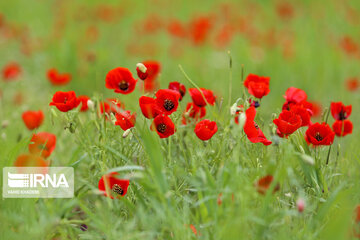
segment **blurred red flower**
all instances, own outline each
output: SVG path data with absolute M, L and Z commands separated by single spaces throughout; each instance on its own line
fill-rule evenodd
M 40 110 L 38 111 L 27 111 L 23 112 L 22 117 L 23 120 L 26 126 L 29 130 L 32 130 L 37 128 L 40 127 L 44 119 L 44 115 L 42 111 Z
M 301 127 L 302 121 L 299 115 L 298 115 L 293 112 L 285 110 L 283 110 L 280 114 L 278 118 L 273 120 L 274 124 L 277 126 L 280 133 L 282 135 L 288 136 L 289 135 L 296 131 L 297 129 Z
M 182 116 L 182 122 L 185 126 L 187 124 L 187 120 L 190 118 L 194 119 L 195 122 L 202 118 L 206 115 L 206 108 L 204 107 L 199 107 L 192 102 L 191 102 L 189 103 L 188 103 L 184 112 Z
M 107 75 L 105 80 L 106 82 L 105 86 L 109 89 L 114 89 L 114 93 L 128 94 L 134 91 L 137 81 L 137 80 L 133 78 L 132 74 L 129 70 L 129 69 L 121 67 L 119 67 L 109 71 Z
M 210 105 L 214 105 L 215 103 L 216 95 L 215 97 L 213 93 L 211 90 L 203 89 L 205 88 L 200 88 L 201 92 L 196 88 L 189 88 L 188 90 L 191 97 L 193 101 L 193 103 L 199 107 L 204 107 L 209 103 Z M 202 96 L 203 93 L 204 97 Z M 206 99 L 206 101 L 204 100 Z M 202 94 L 201 93 L 202 91 Z M 205 96 L 205 99 L 204 98 Z
M 193 19 L 190 23 L 190 35 L 191 39 L 195 45 L 199 45 L 204 44 L 210 33 L 210 31 L 212 27 L 212 25 L 210 17 L 206 16 L 201 16 Z
M 9 81 L 16 80 L 18 78 L 22 71 L 20 66 L 19 64 L 15 62 L 12 62 L 8 64 L 2 69 L 2 76 L 5 81 Z
M 342 137 L 342 136 L 346 136 L 347 134 L 351 134 L 353 129 L 353 125 L 351 121 L 350 120 L 346 120 L 340 121 L 342 120 L 338 120 L 334 122 L 332 126 L 333 130 L 337 136 Z
M 119 114 L 125 107 L 125 105 L 117 99 L 113 98 L 109 98 L 102 102 L 100 102 L 99 108 L 99 112 L 98 112 L 100 116 L 104 114 L 105 114 L 107 119 L 112 112 L 115 116 L 118 112 Z
M 112 199 L 125 196 L 127 192 L 130 183 L 128 179 L 120 179 L 118 178 L 120 174 L 116 172 L 113 172 L 102 176 L 98 183 L 98 188 L 103 194 L 104 195 L 109 197 Z
M 156 96 L 155 102 L 158 108 L 163 113 L 167 115 L 169 115 L 176 111 L 178 107 L 179 101 L 179 99 L 181 95 L 176 91 L 168 89 L 162 89 L 158 90 L 155 96 Z
M 260 142 L 266 146 L 271 144 L 272 142 L 266 138 L 261 130 L 255 122 L 254 120 L 256 115 L 256 112 L 255 107 L 251 107 L 247 109 L 245 113 L 246 115 L 246 120 L 244 126 L 244 131 L 248 138 L 251 142 L 256 143 Z
M 23 154 L 19 156 L 18 156 L 14 164 L 15 167 L 46 167 L 50 164 L 40 156 L 36 155 L 28 154 Z
M 136 120 L 136 113 L 131 114 L 131 112 L 129 111 L 123 111 L 125 112 L 118 113 L 115 115 L 116 119 L 115 125 L 118 125 L 125 131 L 130 128 L 134 127 Z
M 153 122 L 150 128 L 151 130 L 156 131 L 160 138 L 166 138 L 174 134 L 176 131 L 174 123 L 172 121 L 167 115 L 161 114 L 154 118 Z
M 294 15 L 294 9 L 292 5 L 288 2 L 281 2 L 276 5 L 276 9 L 278 16 L 285 20 L 291 19 Z
M 321 116 L 322 108 L 321 104 L 318 102 L 312 101 L 307 102 L 311 105 L 310 109 L 312 113 L 312 117 L 317 117 Z
M 354 77 L 352 78 L 350 78 L 346 80 L 346 87 L 348 91 L 354 91 L 358 90 L 360 86 L 360 82 L 359 82 L 358 78 Z
M 335 120 L 344 120 L 348 118 L 351 114 L 352 110 L 352 105 L 345 106 L 342 102 L 331 102 L 330 108 L 331 112 L 332 115 Z
M 264 77 L 253 74 L 249 74 L 244 82 L 244 86 L 248 89 L 249 94 L 253 95 L 255 97 L 260 99 L 264 96 L 268 95 L 269 91 L 270 93 L 269 84 L 270 78 L 268 77 Z
M 170 82 L 168 88 L 169 89 L 174 90 L 178 92 L 179 92 L 180 96 L 180 102 L 186 93 L 186 87 L 182 84 L 178 82 Z
M 67 73 L 63 73 L 63 74 L 58 73 L 57 69 L 51 68 L 47 73 L 47 77 L 48 79 L 53 85 L 58 86 L 65 85 L 69 83 L 71 79 L 71 74 Z
M 349 36 L 344 36 L 340 41 L 340 46 L 346 54 L 350 55 L 357 54 L 359 50 L 359 47 L 357 43 Z
M 87 104 L 90 99 L 88 96 L 84 95 L 80 96 L 78 98 L 79 103 L 81 103 L 81 106 L 80 111 L 83 112 L 87 111 L 88 109 L 88 104 Z
M 171 35 L 175 37 L 181 38 L 185 38 L 187 35 L 187 30 L 184 25 L 178 20 L 174 19 L 170 21 L 167 27 L 167 32 Z
M 212 138 L 212 137 L 217 131 L 218 130 L 217 125 L 215 121 L 211 121 L 207 119 L 205 119 L 196 124 L 194 131 L 198 138 L 204 141 L 206 141 Z
M 46 132 L 38 132 L 40 133 L 33 134 L 33 135 L 30 141 L 29 148 L 29 152 L 35 154 L 41 155 L 44 159 L 45 158 L 49 157 L 54 150 L 56 146 L 56 137 L 54 134 Z
M 267 191 L 270 187 L 273 181 L 273 176 L 269 175 L 266 176 L 261 178 L 255 183 L 256 190 L 261 194 L 265 195 Z M 273 194 L 274 193 L 280 189 L 280 185 L 278 184 L 276 184 L 273 190 Z
M 305 139 L 308 144 L 311 144 L 315 146 L 324 145 L 331 145 L 333 142 L 335 134 L 331 129 L 327 123 L 315 123 L 315 124 L 310 125 L 305 134 Z
M 59 111 L 63 112 L 67 112 L 75 108 L 79 105 L 80 102 L 78 100 L 74 91 L 64 92 L 59 91 L 55 93 L 52 99 L 52 102 L 48 105 L 53 106 L 55 106 Z
M 161 66 L 159 62 L 152 60 L 148 60 L 141 63 L 147 68 L 146 74 L 148 75 L 143 83 L 142 87 L 146 92 L 150 92 L 154 91 L 159 88 L 159 83 L 157 80 L 161 70 Z

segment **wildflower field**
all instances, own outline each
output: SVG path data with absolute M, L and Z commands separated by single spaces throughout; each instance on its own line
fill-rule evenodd
M 0 184 L 4 185 L 3 167 L 72 167 L 74 171 L 74 198 L 2 198 L 0 202 L 0 240 L 39 239 L 243 239 L 314 239 L 335 240 L 360 238 L 360 151 L 359 147 L 360 59 L 360 3 L 355 0 L 314 0 L 168 1 L 164 0 L 132 1 L 13 0 L 0 2 Z

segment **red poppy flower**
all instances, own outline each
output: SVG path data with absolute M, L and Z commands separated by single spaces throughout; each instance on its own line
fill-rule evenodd
M 119 67 L 114 69 L 110 70 L 106 76 L 106 88 L 110 89 L 114 89 L 114 93 L 128 94 L 134 91 L 137 81 L 137 80 L 133 78 L 132 74 L 127 68 Z
M 215 98 L 216 98 L 211 90 L 203 89 L 205 88 L 200 88 L 201 92 L 197 89 L 198 88 L 189 88 L 188 90 L 191 97 L 195 105 L 196 105 L 199 107 L 204 107 L 209 103 L 210 105 L 214 105 L 215 103 Z M 202 96 L 201 91 L 203 93 L 204 97 Z M 205 99 L 203 98 L 205 97 Z M 204 100 L 206 99 L 206 101 Z
M 345 53 L 349 55 L 356 54 L 357 54 L 359 50 L 359 46 L 358 45 L 352 38 L 348 36 L 345 36 L 341 39 L 340 44 L 341 48 L 343 49 Z
M 294 14 L 294 7 L 288 2 L 282 2 L 277 4 L 276 8 L 278 16 L 282 18 L 283 20 L 287 20 L 292 18 Z
M 125 131 L 130 128 L 134 127 L 136 120 L 136 113 L 132 114 L 131 113 L 130 111 L 123 111 L 125 112 L 118 113 L 115 115 L 117 122 L 116 120 L 115 125 L 118 125 Z
M 281 112 L 278 118 L 273 120 L 274 124 L 278 127 L 279 132 L 283 135 L 287 136 L 291 134 L 301 127 L 302 121 L 299 115 L 298 115 L 293 112 L 285 110 L 282 111 L 284 112 Z
M 358 205 L 355 209 L 355 217 L 354 215 L 355 219 L 354 218 L 355 222 L 355 223 L 353 231 L 355 236 L 355 237 L 360 238 L 360 205 Z
M 357 223 L 360 222 L 360 205 L 358 205 L 355 210 L 355 216 L 356 214 L 355 220 Z
M 70 82 L 71 78 L 71 74 L 67 73 L 60 74 L 56 69 L 52 68 L 47 73 L 48 80 L 54 85 L 58 86 L 65 85 Z
M 287 100 L 283 106 L 284 111 L 285 110 L 290 110 L 290 105 L 293 104 L 297 104 L 307 100 L 307 94 L 303 90 L 293 87 L 291 87 L 286 90 L 284 98 Z
M 308 144 L 313 144 L 314 146 L 323 145 L 331 145 L 333 142 L 335 134 L 331 129 L 327 123 L 316 123 L 314 124 L 310 125 L 305 134 L 305 140 L 306 140 Z
M 157 61 L 151 60 L 147 60 L 149 61 L 144 61 L 143 63 L 147 69 L 147 72 L 148 76 L 146 80 L 152 81 L 156 79 L 158 76 L 161 70 L 161 64 Z
M 13 62 L 8 64 L 2 69 L 2 75 L 4 80 L 7 81 L 15 80 L 21 73 L 22 71 L 20 65 L 17 63 Z
M 147 75 L 146 79 L 143 83 L 142 88 L 147 92 L 152 92 L 159 88 L 159 83 L 157 80 L 157 78 L 161 70 L 161 66 L 159 62 L 151 60 L 147 61 L 144 61 L 143 64 L 146 68 L 147 69 L 146 71 Z
M 107 118 L 112 112 L 115 116 L 118 112 L 119 114 L 125 106 L 124 105 L 124 104 L 117 99 L 112 99 L 108 98 L 110 99 L 106 99 L 106 101 L 100 102 L 99 109 L 99 116 L 104 115 L 102 114 L 107 114 L 106 117 Z
M 44 115 L 42 111 L 40 110 L 38 111 L 26 111 L 22 114 L 22 118 L 26 126 L 29 130 L 32 130 L 37 128 L 40 127 L 44 119 Z
M 351 121 L 350 120 L 346 120 L 340 121 L 342 120 L 338 120 L 334 122 L 332 126 L 333 130 L 337 136 L 341 137 L 342 136 L 346 136 L 347 134 L 351 134 L 353 129 L 353 125 Z
M 166 115 L 163 114 L 156 117 L 155 117 L 153 122 L 150 128 L 152 129 L 150 130 L 156 131 L 160 138 L 166 138 L 172 135 L 176 132 L 175 126 L 171 119 Z
M 83 112 L 87 111 L 88 109 L 88 104 L 87 104 L 90 99 L 88 96 L 82 95 L 83 96 L 79 96 L 78 99 L 79 103 L 81 103 L 81 106 L 80 111 Z
M 18 157 L 14 163 L 14 166 L 17 167 L 46 167 L 48 166 L 48 162 L 41 157 L 37 155 L 28 154 L 24 154 L 19 156 Z
M 307 102 L 311 105 L 310 109 L 312 112 L 312 117 L 317 117 L 321 116 L 322 108 L 321 104 L 318 102 L 312 101 Z
M 344 120 L 348 118 L 351 114 L 352 110 L 352 105 L 345 106 L 342 102 L 332 102 L 330 107 L 331 113 L 335 120 Z
M 183 38 L 187 36 L 187 31 L 184 25 L 179 21 L 174 19 L 170 21 L 167 27 L 167 30 L 169 34 L 175 37 Z
M 215 121 L 211 121 L 207 119 L 205 119 L 196 124 L 194 131 L 198 138 L 204 141 L 206 141 L 210 139 L 217 131 L 218 130 L 217 125 Z
M 178 92 L 179 92 L 180 96 L 180 102 L 186 93 L 186 87 L 182 84 L 178 82 L 170 82 L 168 88 L 172 90 L 174 90 Z
M 273 181 L 273 176 L 269 175 L 266 176 L 261 178 L 255 183 L 255 186 L 258 192 L 261 194 L 265 195 L 267 191 L 270 187 Z M 274 188 L 273 193 L 274 193 L 280 189 L 280 185 L 279 184 L 275 184 L 277 185 Z
M 311 122 L 310 123 L 311 116 L 310 112 L 306 109 L 301 106 L 301 105 L 296 104 L 291 106 L 290 111 L 297 115 L 301 118 L 301 126 L 308 126 Z M 287 110 L 282 110 L 285 111 Z
M 352 78 L 350 78 L 346 80 L 346 87 L 348 91 L 354 91 L 358 90 L 360 86 L 360 82 L 359 82 L 358 78 L 354 77 Z
M 59 111 L 63 112 L 67 112 L 75 108 L 79 105 L 79 102 L 74 91 L 64 92 L 59 91 L 55 93 L 52 99 L 52 102 L 48 105 L 53 106 L 55 106 Z
M 261 130 L 255 122 L 254 119 L 255 119 L 256 111 L 255 107 L 251 107 L 247 109 L 245 113 L 246 115 L 246 120 L 244 126 L 244 131 L 248 138 L 251 142 L 256 143 L 260 142 L 266 146 L 271 144 L 272 142 L 266 138 Z
M 141 96 L 139 99 L 139 104 L 142 112 L 145 117 L 149 119 L 155 118 L 161 111 L 157 105 L 155 99 L 145 96 Z
M 201 16 L 193 19 L 190 23 L 190 35 L 192 40 L 195 45 L 199 45 L 204 43 L 209 35 L 212 27 L 211 21 L 210 17 L 205 16 Z
M 187 123 L 187 119 L 189 118 L 194 119 L 195 122 L 202 118 L 206 115 L 206 108 L 204 107 L 199 107 L 193 103 L 191 102 L 189 103 L 188 103 L 182 117 L 182 122 L 185 126 Z
M 33 135 L 30 141 L 29 148 L 30 153 L 37 154 L 38 154 L 45 158 L 49 157 L 54 150 L 56 145 L 56 136 L 53 134 L 46 132 L 38 132 L 40 133 L 33 134 Z
M 158 107 L 163 114 L 169 115 L 176 111 L 178 107 L 178 102 L 181 95 L 176 91 L 168 89 L 161 89 L 157 91 L 156 96 L 155 102 Z
M 103 194 L 104 195 L 109 197 L 113 199 L 116 198 L 125 196 L 127 192 L 129 184 L 130 183 L 128 179 L 122 179 L 118 178 L 120 174 L 116 172 L 112 172 L 101 177 L 101 178 L 98 183 L 98 188 Z
M 270 93 L 269 84 L 270 78 L 268 77 L 259 76 L 254 74 L 249 74 L 244 82 L 244 86 L 248 89 L 249 94 L 253 95 L 255 97 L 260 99 L 264 96 L 268 95 L 269 91 Z

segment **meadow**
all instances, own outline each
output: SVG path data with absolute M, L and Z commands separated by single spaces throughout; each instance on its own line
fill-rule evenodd
M 0 202 L 0 239 L 228 239 L 314 239 L 335 240 L 360 238 L 360 152 L 359 145 L 360 61 L 360 4 L 357 0 L 231 1 L 168 1 L 164 0 L 130 1 L 13 0 L 0 2 L 0 167 L 27 166 L 73 167 L 75 174 L 74 198 L 3 198 Z M 1 170 L 0 182 L 3 186 L 3 174 Z

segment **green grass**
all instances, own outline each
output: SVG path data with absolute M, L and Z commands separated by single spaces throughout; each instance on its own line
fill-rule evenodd
M 71 199 L 2 199 L 0 203 L 0 239 L 259 239 L 351 239 L 353 212 L 360 199 L 359 101 L 359 93 L 348 93 L 343 85 L 346 78 L 360 75 L 359 60 L 343 53 L 339 47 L 339 40 L 345 35 L 351 35 L 355 41 L 359 39 L 359 24 L 349 22 L 346 13 L 346 4 L 341 1 L 294 1 L 295 17 L 289 21 L 281 21 L 275 12 L 275 1 L 234 1 L 232 9 L 235 15 L 244 16 L 260 33 L 256 47 L 243 35 L 237 34 L 229 46 L 218 50 L 209 42 L 199 47 L 185 41 L 178 41 L 178 48 L 184 52 L 176 58 L 168 53 L 173 40 L 163 31 L 150 36 L 138 34 L 133 26 L 150 14 L 156 14 L 165 19 L 174 17 L 187 21 L 195 13 L 219 13 L 219 3 L 215 1 L 181 1 L 171 4 L 167 1 L 112 1 L 107 4 L 123 11 L 123 15 L 115 22 L 98 21 L 87 14 L 101 5 L 100 1 L 32 1 L 0 1 L 0 10 L 8 21 L 20 27 L 28 26 L 30 45 L 36 49 L 30 57 L 20 53 L 21 42 L 17 39 L 6 39 L 0 34 L 0 67 L 13 60 L 20 62 L 24 72 L 19 82 L 0 82 L 3 97 L 0 101 L 0 122 L 9 121 L 9 126 L 0 130 L 0 167 L 11 166 L 19 154 L 26 153 L 31 134 L 21 120 L 22 111 L 29 109 L 45 111 L 45 121 L 38 131 L 49 131 L 57 136 L 57 147 L 51 156 L 52 166 L 70 166 L 75 168 L 75 197 Z M 138 88 L 130 95 L 118 95 L 105 88 L 105 75 L 110 69 L 120 66 L 127 67 L 135 74 L 135 63 L 154 58 L 162 63 L 161 87 L 166 89 L 169 82 L 178 81 L 192 87 L 179 68 L 179 63 L 188 75 L 198 86 L 213 89 L 219 99 L 214 107 L 207 107 L 206 118 L 217 122 L 219 130 L 209 142 L 203 142 L 196 137 L 193 125 L 180 126 L 181 114 L 190 98 L 188 92 L 178 110 L 171 117 L 176 120 L 177 132 L 168 139 L 161 139 L 149 129 L 151 121 L 143 118 L 137 100 L 142 94 Z M 315 157 L 315 150 L 306 144 L 303 135 L 306 129 L 302 129 L 287 139 L 278 139 L 273 133 L 273 113 L 280 114 L 285 89 L 292 86 L 304 89 L 312 100 L 320 102 L 326 110 L 332 100 L 354 105 L 350 119 L 354 125 L 354 133 L 341 139 L 337 138 L 332 147 L 329 165 L 325 165 L 329 147 L 322 147 Z M 250 143 L 242 129 L 234 123 L 228 109 L 230 72 L 232 76 L 231 105 L 244 94 L 241 79 L 242 63 L 246 74 L 251 73 L 270 76 L 270 94 L 262 99 L 256 120 L 267 137 L 278 143 L 267 146 Z M 116 97 L 126 104 L 126 109 L 138 112 L 136 127 L 127 138 L 122 138 L 123 130 L 98 118 L 95 112 L 79 113 L 73 111 L 67 114 L 52 110 L 48 105 L 53 94 L 59 90 L 74 90 L 78 95 L 87 94 L 96 102 L 104 98 Z M 113 169 L 131 180 L 127 195 L 119 200 L 112 200 L 96 193 L 100 177 Z M 283 58 L 282 45 L 267 46 L 265 33 L 274 28 L 277 37 L 293 38 L 294 55 L 290 58 Z M 53 66 L 73 74 L 73 79 L 69 85 L 59 88 L 52 87 L 46 79 L 46 71 Z M 263 196 L 255 191 L 254 182 L 266 174 L 272 174 L 280 185 L 280 191 Z M 141 45 L 148 43 L 156 45 L 154 55 L 143 53 L 132 55 L 127 50 L 128 46 L 135 43 Z M 95 25 L 100 33 L 96 42 L 86 40 L 86 28 Z M 297 213 L 296 204 L 298 197 L 306 200 L 306 207 L 304 213 Z M 19 91 L 25 97 L 22 105 L 14 105 L 12 98 Z M 360 4 L 356 1 L 347 1 L 356 13 L 360 14 Z M 89 52 L 96 53 L 96 62 L 87 62 L 84 56 Z M 64 128 L 70 122 L 77 123 L 74 134 Z M 66 26 L 63 30 L 54 23 L 63 20 Z M 310 165 L 305 160 L 310 156 L 315 159 L 315 165 Z M 196 237 L 189 224 L 194 225 L 200 234 Z M 229 50 L 234 64 L 229 70 Z M 260 50 L 264 57 L 257 61 L 256 54 Z M 88 231 L 81 231 L 80 224 L 88 225 Z M 222 205 L 217 204 L 221 192 Z

